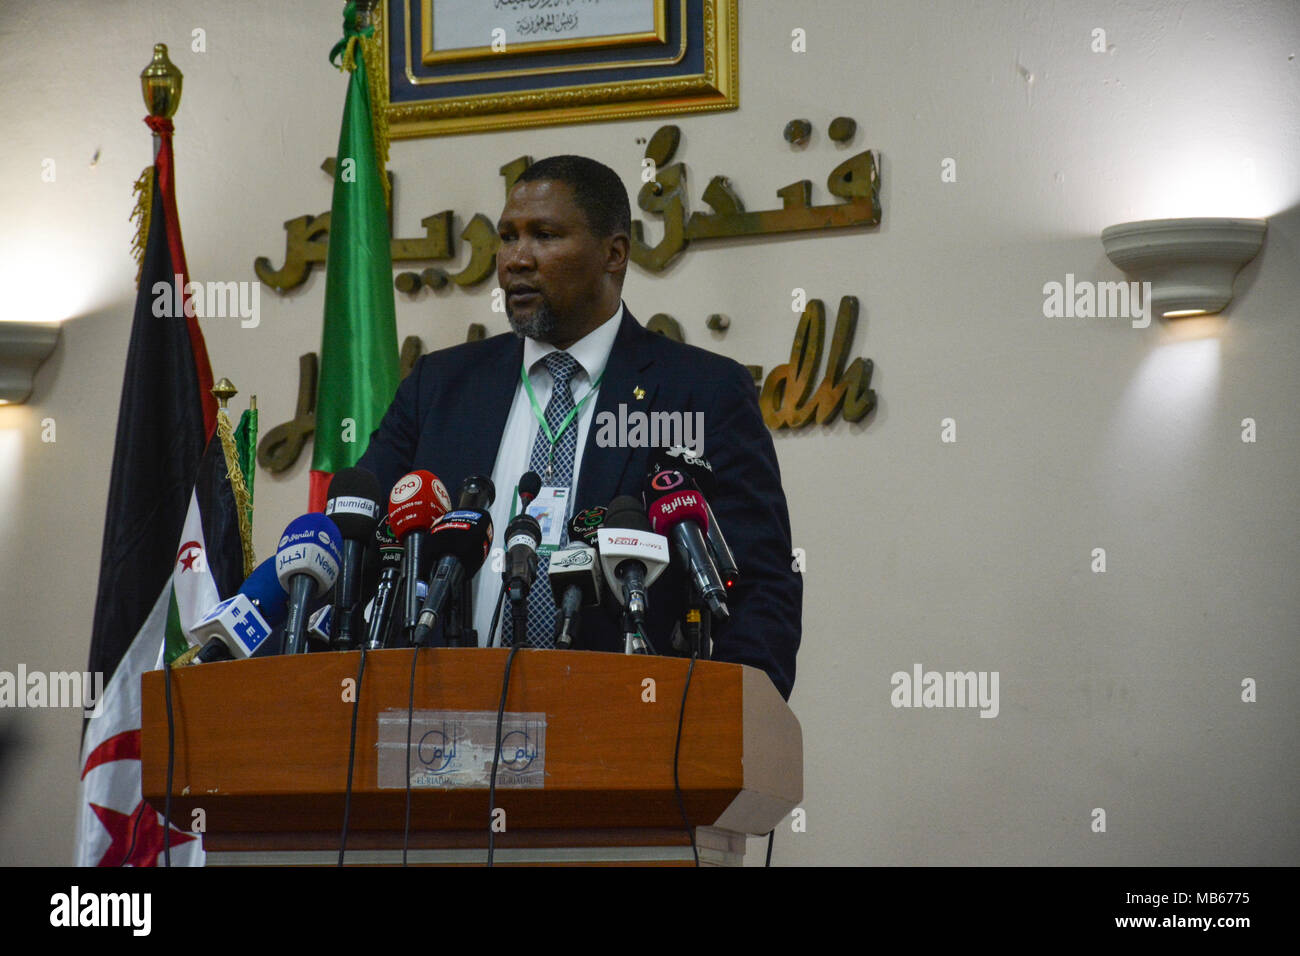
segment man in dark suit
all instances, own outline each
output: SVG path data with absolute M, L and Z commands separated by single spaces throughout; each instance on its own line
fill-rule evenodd
M 640 498 L 652 450 L 632 432 L 611 443 L 612 429 L 591 426 L 656 412 L 681 413 L 681 421 L 702 421 L 704 434 L 694 438 L 695 449 L 711 462 L 716 482 L 707 499 L 740 567 L 741 577 L 727 598 L 732 616 L 713 628 L 713 659 L 753 665 L 767 672 L 784 698 L 791 693 L 801 629 L 802 580 L 793 568 L 789 518 L 773 444 L 760 413 L 749 371 L 730 359 L 650 333 L 622 306 L 621 291 L 628 261 L 630 209 L 625 188 L 611 169 L 584 157 L 560 156 L 533 163 L 513 186 L 499 222 L 498 276 L 513 332 L 424 355 L 402 384 L 361 461 L 387 489 L 414 467 L 437 473 L 454 497 L 461 480 L 472 474 L 491 474 L 498 493 L 492 514 L 498 548 L 512 510 L 514 484 L 530 468 L 569 497 L 568 515 L 625 494 Z M 688 581 L 676 558 L 649 591 L 648 636 L 659 653 L 672 653 L 669 636 L 686 609 Z M 625 641 L 618 617 L 599 608 L 584 611 L 577 649 L 622 651 Z M 488 566 L 477 576 L 473 618 L 481 643 L 486 643 L 499 584 Z M 554 611 L 541 572 L 534 590 L 546 592 L 544 613 L 530 601 L 529 632 L 549 632 Z

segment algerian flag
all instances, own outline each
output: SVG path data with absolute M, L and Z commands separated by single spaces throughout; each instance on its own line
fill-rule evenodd
M 378 151 L 364 57 L 378 58 L 377 46 L 370 39 L 374 27 L 359 29 L 355 3 L 345 8 L 344 39 L 332 50 L 331 59 L 342 52 L 342 68 L 350 71 L 336 162 L 328 247 L 324 314 L 309 503 L 309 510 L 323 511 L 331 475 L 356 463 L 396 393 L 400 378 L 385 175 Z

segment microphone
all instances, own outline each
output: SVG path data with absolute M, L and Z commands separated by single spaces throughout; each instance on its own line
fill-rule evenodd
M 408 627 L 413 626 L 411 644 L 419 646 L 427 641 L 449 597 L 478 571 L 486 557 L 493 539 L 493 525 L 487 509 L 491 507 L 495 493 L 492 481 L 482 476 L 471 476 L 462 483 L 459 496 L 461 502 L 478 502 L 482 504 L 467 504 L 442 516 L 430 532 L 430 552 L 437 560 L 424 603 L 412 623 L 408 617 Z M 414 600 L 418 609 L 418 597 L 408 592 L 407 599 L 408 610 Z
M 336 525 L 322 514 L 310 513 L 295 519 L 287 526 L 279 544 L 275 560 L 277 577 L 289 595 L 284 654 L 294 654 L 301 650 L 305 628 L 306 606 L 312 597 L 322 594 L 332 587 L 337 576 L 341 559 L 342 538 Z
M 342 562 L 335 590 L 333 608 L 334 634 L 329 644 L 336 649 L 351 649 L 356 642 L 353 635 L 356 608 L 360 599 L 360 582 L 367 543 L 372 539 L 381 513 L 382 492 L 376 477 L 365 469 L 350 467 L 336 473 L 331 480 L 324 514 L 334 520 L 343 538 Z
M 726 592 L 709 552 L 705 537 L 708 521 L 705 499 L 686 475 L 677 470 L 662 470 L 647 475 L 644 490 L 650 524 L 654 532 L 671 536 L 678 553 L 686 563 L 693 587 L 715 617 L 725 620 L 729 615 L 725 599 Z
M 378 649 L 386 646 L 394 608 L 399 593 L 404 549 L 391 530 L 390 520 L 386 515 L 377 525 L 374 537 L 378 550 L 379 579 L 371 607 L 367 645 L 369 649 Z
M 602 580 L 596 550 L 583 543 L 574 543 L 553 553 L 548 566 L 548 579 L 557 609 L 557 628 L 555 639 L 557 649 L 569 649 L 579 626 L 580 608 L 599 606 L 602 596 Z
M 479 570 L 490 548 L 493 535 L 493 528 L 490 516 L 486 511 L 475 509 L 459 509 L 444 515 L 432 529 L 430 545 L 431 551 L 437 559 L 433 574 L 429 581 L 427 594 L 413 630 L 411 644 L 418 645 L 427 641 L 448 600 L 462 582 L 471 578 Z
M 310 646 L 324 650 L 331 649 L 333 625 L 335 618 L 335 605 L 331 603 L 324 603 L 308 619 L 306 633 Z
M 646 590 L 666 568 L 670 560 L 667 538 L 652 532 L 641 503 L 631 496 L 620 496 L 611 503 L 598 535 L 600 559 L 606 581 L 636 627 L 628 629 L 638 653 L 644 653 L 644 638 L 637 632 L 645 626 L 648 599 Z
M 252 656 L 287 615 L 288 596 L 276 573 L 276 559 L 273 555 L 259 564 L 233 597 L 217 604 L 191 629 L 190 634 L 196 641 L 207 641 L 191 663 L 205 663 L 217 661 L 243 659 Z
M 552 554 L 548 569 L 548 577 L 557 611 L 555 638 L 557 649 L 569 649 L 579 627 L 580 607 L 599 606 L 603 597 L 603 576 L 599 563 L 599 555 L 595 548 L 600 527 L 604 521 L 607 511 L 604 507 L 597 506 L 577 512 L 570 520 L 568 527 L 570 542 L 569 546 Z
M 535 498 L 541 488 L 541 479 L 534 471 L 525 472 L 518 485 L 521 507 L 519 512 L 507 527 L 506 534 L 507 561 L 504 576 L 509 598 L 516 606 L 525 600 L 535 579 L 538 565 L 538 548 L 541 544 L 542 536 L 540 525 L 536 518 L 527 513 L 528 504 Z
M 569 525 L 569 535 L 571 541 L 579 541 L 593 548 L 597 546 L 598 533 L 606 518 L 608 509 L 600 505 L 577 512 L 571 519 Z
M 467 509 L 488 510 L 495 499 L 495 488 L 490 478 L 480 475 L 471 475 L 463 480 L 459 490 L 458 509 Z
M 711 464 L 704 458 L 681 446 L 674 446 L 668 449 L 656 449 L 652 454 L 652 467 L 654 471 L 667 470 L 678 470 L 694 481 L 696 487 L 705 497 L 705 506 L 708 522 L 706 538 L 718 572 L 726 589 L 730 593 L 741 576 L 733 553 L 727 543 L 707 499 L 714 495 L 715 477 Z
M 531 470 L 522 475 L 517 487 L 520 500 L 519 512 L 524 513 L 540 491 L 542 486 L 541 477 Z
M 450 497 L 444 484 L 432 472 L 417 470 L 409 473 L 395 484 L 389 497 L 389 521 L 391 530 L 404 547 L 405 626 L 408 631 L 415 627 L 420 608 L 417 587 L 423 568 L 428 566 L 427 543 L 434 523 L 451 509 Z

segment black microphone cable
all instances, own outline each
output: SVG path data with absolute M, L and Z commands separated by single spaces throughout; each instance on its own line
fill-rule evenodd
M 490 647 L 494 646 L 497 636 L 497 629 L 506 594 L 506 584 L 503 579 L 502 586 L 495 607 L 490 627 L 488 640 L 486 646 Z
M 495 810 L 495 786 L 501 746 L 501 733 L 503 725 L 503 716 L 509 681 L 515 652 L 519 645 L 514 643 L 508 656 L 504 675 L 495 731 L 496 742 L 494 750 L 494 758 L 490 777 L 489 798 L 489 842 L 487 867 L 493 866 L 495 843 L 495 832 L 492 827 L 492 817 Z M 505 599 L 509 583 L 503 578 L 491 625 L 489 645 L 495 640 L 499 618 Z
M 166 659 L 164 649 L 165 692 L 168 738 L 168 752 L 164 817 L 164 855 L 165 867 L 170 868 L 171 864 L 170 852 L 171 806 L 173 783 L 175 747 L 174 732 L 174 718 L 172 694 L 172 665 Z
M 507 658 L 498 710 L 495 733 L 496 740 L 490 780 L 489 799 L 489 844 L 487 862 L 488 868 L 493 866 L 495 843 L 495 830 L 491 823 L 495 810 L 495 800 L 496 780 L 501 750 L 501 733 L 503 725 L 503 717 L 514 658 L 521 645 L 513 643 Z
M 344 813 L 338 862 L 339 867 L 343 867 L 348 834 L 352 791 L 358 717 L 362 682 L 366 661 L 366 641 L 361 642 L 359 665 L 354 690 L 354 703 L 352 714 Z
M 690 839 L 695 867 L 699 867 L 699 858 L 695 835 L 688 818 L 680 786 L 679 775 L 679 766 L 680 746 L 682 734 L 686 701 L 698 651 L 693 648 L 681 701 L 674 754 L 673 767 L 674 788 L 679 808 L 684 826 Z
M 405 814 L 402 857 L 402 866 L 406 868 L 410 827 L 411 795 L 410 770 L 410 755 L 413 714 L 416 667 L 420 645 L 413 646 L 413 653 L 409 687 L 407 739 L 405 753 Z
M 140 808 L 140 811 L 134 815 L 133 820 L 131 840 L 126 853 L 118 865 L 119 868 L 125 867 L 130 859 L 136 844 L 139 822 L 143 815 L 146 809 L 153 809 L 146 804 Z

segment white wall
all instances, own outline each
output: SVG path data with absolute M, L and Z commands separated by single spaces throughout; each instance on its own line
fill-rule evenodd
M 777 187 L 808 177 L 823 202 L 825 174 L 847 154 L 825 135 L 832 116 L 851 115 L 860 127 L 848 149 L 882 154 L 884 223 L 878 231 L 700 245 L 660 277 L 631 269 L 624 298 L 640 317 L 664 310 L 681 320 L 689 341 L 768 368 L 788 358 L 796 285 L 835 308 L 841 295 L 858 295 L 864 308 L 852 353 L 875 359 L 880 408 L 868 422 L 777 435 L 797 547 L 807 550 L 804 641 L 792 704 L 805 730 L 807 833 L 778 832 L 776 861 L 790 863 L 1294 864 L 1300 861 L 1295 685 L 1300 673 L 1297 388 L 1300 215 L 1300 10 L 1293 2 L 814 2 L 742 2 L 740 110 L 679 119 L 695 205 L 711 174 L 728 174 L 751 209 L 775 206 Z M 344 81 L 325 59 L 340 30 L 336 4 L 92 3 L 0 7 L 0 59 L 7 64 L 0 114 L 10 145 L 0 160 L 0 271 L 10 319 L 63 320 L 63 339 L 28 405 L 0 410 L 0 669 L 85 667 L 133 286 L 129 186 L 151 157 L 137 77 L 156 41 L 167 41 L 186 81 L 176 132 L 178 201 L 193 278 L 251 281 L 254 256 L 283 261 L 283 220 L 329 208 L 330 183 L 317 167 L 336 147 Z M 1096 238 L 1106 225 L 1133 219 L 1201 215 L 1268 217 L 1270 233 L 1224 318 L 1135 330 L 1124 320 L 1043 319 L 1043 283 L 1076 277 L 1119 280 Z M 398 233 L 441 208 L 498 215 L 501 164 L 523 153 L 583 152 L 614 166 L 636 187 L 641 145 L 660 123 L 633 121 L 393 143 Z M 0 863 L 63 863 L 71 859 L 80 717 L 70 710 L 0 714 L 25 743 L 0 785 Z M 324 283 L 321 272 L 288 297 L 263 290 L 261 326 L 204 320 L 214 371 L 259 396 L 263 431 L 293 415 L 297 355 L 318 347 Z M 1000 713 L 892 708 L 890 674 L 913 667 L 1000 672 Z M 398 298 L 398 331 L 438 348 L 462 340 L 470 321 L 504 331 L 483 287 Z M 286 476 L 258 475 L 255 538 L 260 557 L 306 501 L 306 454 Z M 807 148 L 789 148 L 780 130 L 794 116 L 814 123 Z M 704 328 L 713 311 L 733 318 L 725 337 Z M 1240 701 L 1242 679 L 1259 680 L 1258 703 Z M 940 420 L 956 419 L 957 443 L 940 443 Z M 807 54 L 789 51 L 794 27 L 807 31 Z M 189 51 L 194 27 L 207 30 L 207 53 Z M 1245 417 L 1259 423 L 1256 444 L 1239 439 Z M 956 159 L 957 182 L 940 182 L 940 162 Z M 1106 810 L 1107 833 L 1090 832 L 1091 811 Z M 57 181 L 41 182 L 41 159 L 56 159 Z M 44 418 L 57 421 L 57 442 L 39 440 Z M 1096 547 L 1107 549 L 1106 573 L 1089 570 Z M 1089 50 L 1098 26 L 1111 49 Z

